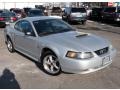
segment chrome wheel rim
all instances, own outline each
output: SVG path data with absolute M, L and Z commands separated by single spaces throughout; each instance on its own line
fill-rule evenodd
M 12 47 L 13 49 L 11 41 L 8 41 L 7 44 L 8 50 L 11 51 L 12 51 Z
M 55 74 L 59 72 L 60 70 L 60 65 L 57 59 L 58 58 L 52 55 L 47 55 L 43 60 L 43 66 L 46 71 L 52 74 Z

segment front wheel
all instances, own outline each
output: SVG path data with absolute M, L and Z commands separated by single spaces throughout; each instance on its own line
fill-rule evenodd
M 42 62 L 43 69 L 47 74 L 55 76 L 53 75 L 59 75 L 61 73 L 61 69 L 60 64 L 56 55 L 51 52 L 46 52 L 43 57 Z
M 12 41 L 8 38 L 7 43 L 7 47 L 9 51 L 9 52 L 13 53 L 15 51 L 14 48 Z

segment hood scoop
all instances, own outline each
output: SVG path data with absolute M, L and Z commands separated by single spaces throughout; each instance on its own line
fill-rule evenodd
M 81 34 L 76 36 L 77 38 L 80 37 L 88 36 L 88 34 Z

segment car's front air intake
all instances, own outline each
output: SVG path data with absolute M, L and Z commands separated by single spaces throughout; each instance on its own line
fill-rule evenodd
M 109 49 L 109 47 L 105 47 L 105 48 L 95 51 L 96 54 L 98 55 L 102 55 L 107 53 Z

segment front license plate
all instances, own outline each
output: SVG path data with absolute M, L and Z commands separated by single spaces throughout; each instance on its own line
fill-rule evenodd
M 110 61 L 110 56 L 106 56 L 108 57 L 104 57 L 103 60 L 103 65 L 105 65 L 109 63 Z

